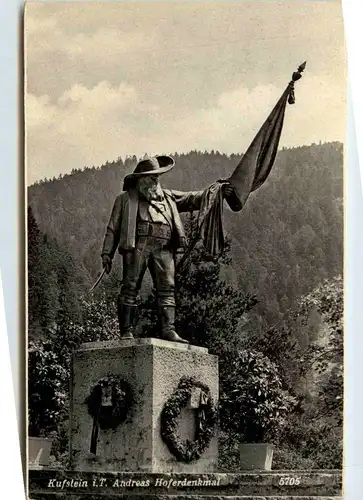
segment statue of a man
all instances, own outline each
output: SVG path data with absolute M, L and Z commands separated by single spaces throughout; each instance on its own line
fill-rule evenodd
M 175 250 L 186 247 L 186 238 L 179 212 L 199 210 L 204 191 L 181 192 L 162 188 L 159 181 L 159 176 L 174 167 L 174 160 L 169 156 L 157 156 L 140 161 L 132 174 L 126 176 L 124 180 L 123 192 L 116 198 L 103 243 L 102 260 L 106 273 L 110 273 L 113 257 L 117 248 L 123 257 L 123 278 L 121 290 L 118 299 L 118 316 L 121 339 L 133 339 L 133 326 L 137 297 L 145 272 L 148 267 L 156 290 L 158 315 L 161 331 L 161 336 L 164 340 L 188 343 L 176 333 L 174 325 L 175 317 Z M 223 196 L 228 196 L 234 189 L 228 184 L 223 184 Z

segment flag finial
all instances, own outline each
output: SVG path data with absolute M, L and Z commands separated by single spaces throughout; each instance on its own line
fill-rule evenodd
M 292 74 L 292 79 L 289 85 L 289 90 L 288 103 L 290 104 L 294 104 L 295 102 L 294 83 L 299 80 L 302 76 L 302 72 L 305 70 L 306 66 L 306 61 L 305 61 L 301 64 L 300 64 L 296 71 Z

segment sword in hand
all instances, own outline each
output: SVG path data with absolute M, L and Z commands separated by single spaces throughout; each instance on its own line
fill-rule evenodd
M 103 256 L 102 254 L 102 260 L 103 270 L 102 272 L 92 287 L 89 291 L 90 294 L 98 285 L 101 281 L 105 274 L 109 274 L 111 270 L 112 266 L 112 260 L 109 255 L 104 254 Z
M 104 276 L 106 272 L 106 268 L 104 268 L 102 272 L 93 285 L 89 291 L 89 293 L 93 292 L 93 291 L 99 284 Z

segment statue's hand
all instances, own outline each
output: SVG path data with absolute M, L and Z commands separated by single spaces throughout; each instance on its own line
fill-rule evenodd
M 109 255 L 103 255 L 102 258 L 102 262 L 103 268 L 105 268 L 106 273 L 109 274 L 111 270 L 112 266 L 112 260 Z
M 234 191 L 234 187 L 229 183 L 224 183 L 222 186 L 222 191 L 224 198 L 227 198 L 232 195 Z

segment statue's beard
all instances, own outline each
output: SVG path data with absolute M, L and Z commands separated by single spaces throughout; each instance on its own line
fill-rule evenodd
M 163 198 L 163 192 L 159 183 L 151 186 L 149 185 L 144 185 L 140 182 L 138 185 L 138 190 L 141 195 L 149 201 L 156 200 L 162 200 Z

